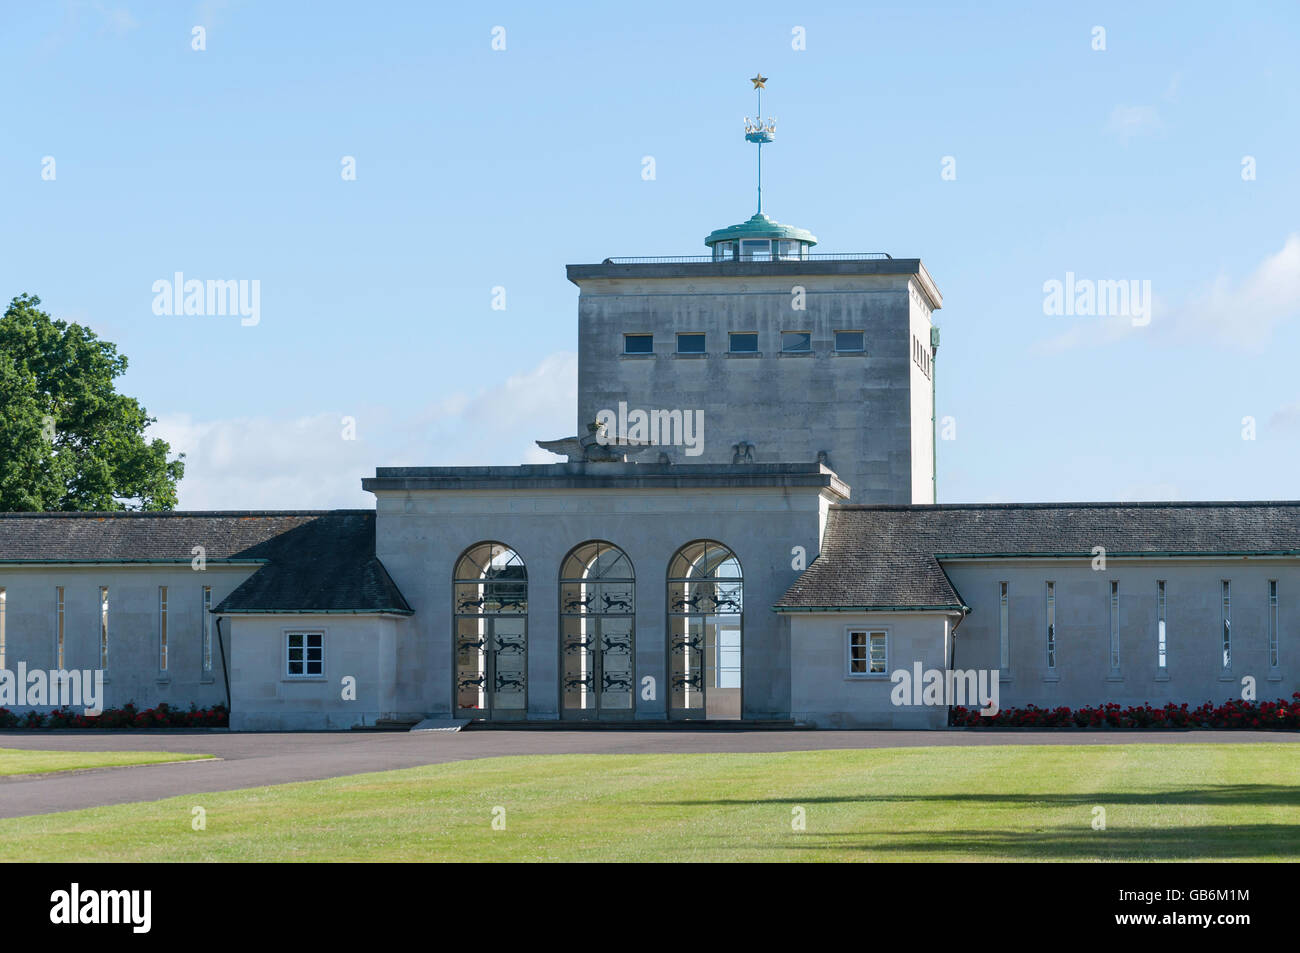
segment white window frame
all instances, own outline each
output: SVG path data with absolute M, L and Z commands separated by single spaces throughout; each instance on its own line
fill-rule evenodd
M 845 672 L 847 678 L 877 680 L 889 678 L 889 653 L 890 631 L 889 627 L 855 625 L 845 627 L 844 632 L 845 658 Z M 866 653 L 864 660 L 868 669 L 864 672 L 853 672 L 853 637 L 856 634 L 866 635 L 864 646 Z M 872 658 L 872 643 L 874 637 L 880 637 L 884 644 L 883 669 L 878 672 L 871 672 Z
M 0 586 L 0 670 L 7 670 L 7 643 L 6 622 L 7 600 L 7 591 L 5 587 Z
M 326 664 L 325 653 L 326 633 L 324 628 L 285 628 L 283 632 L 283 671 L 285 680 L 302 680 L 317 681 L 326 679 Z M 304 672 L 295 674 L 289 671 L 291 642 L 292 636 L 303 636 L 303 658 Z M 307 653 L 310 648 L 306 637 L 314 635 L 320 637 L 320 672 L 314 674 L 305 670 L 310 662 Z

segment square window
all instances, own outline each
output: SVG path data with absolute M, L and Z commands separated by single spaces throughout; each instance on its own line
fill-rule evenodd
M 323 675 L 323 632 L 288 632 L 286 636 L 286 672 L 288 676 L 305 677 L 318 677 Z
M 863 352 L 865 348 L 865 336 L 863 331 L 836 331 L 834 335 L 834 346 L 836 352 Z
M 799 331 L 782 332 L 782 352 L 787 353 L 811 353 L 811 333 Z
M 653 354 L 653 334 L 636 333 L 624 335 L 624 354 Z
M 732 332 L 729 337 L 729 349 L 731 353 L 758 353 L 758 334 L 754 332 Z
M 677 333 L 677 353 L 682 354 L 705 354 L 705 333 Z
M 848 634 L 848 675 L 855 676 L 886 675 L 887 663 L 887 633 L 878 631 L 874 632 L 851 630 Z

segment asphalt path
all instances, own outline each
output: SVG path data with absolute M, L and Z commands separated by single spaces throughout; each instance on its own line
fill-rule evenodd
M 669 731 L 637 730 L 563 730 L 300 733 L 164 732 L 89 733 L 0 732 L 0 748 L 70 751 L 163 751 L 210 754 L 221 760 L 0 777 L 0 817 L 13 817 L 270 785 L 490 757 L 549 754 L 775 752 L 813 750 L 940 746 L 1257 743 L 1300 743 L 1300 732 L 1228 731 L 1097 731 L 1045 730 L 838 731 L 708 730 L 677 729 Z

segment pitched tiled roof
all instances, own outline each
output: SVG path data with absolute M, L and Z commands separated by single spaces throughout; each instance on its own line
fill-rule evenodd
M 778 610 L 794 611 L 818 608 L 959 608 L 963 603 L 941 567 L 942 560 L 968 556 L 1092 555 L 1093 547 L 1104 547 L 1108 556 L 1143 555 L 1300 554 L 1300 502 L 1237 502 L 1233 503 L 1133 503 L 981 504 L 898 506 L 841 505 L 831 507 L 821 553 L 775 606 Z
M 412 612 L 375 553 L 375 513 L 369 510 L 337 510 L 333 511 L 36 513 L 0 513 L 0 562 L 104 562 L 117 563 L 190 562 L 200 545 L 208 562 L 247 562 L 260 567 L 216 608 L 221 612 Z

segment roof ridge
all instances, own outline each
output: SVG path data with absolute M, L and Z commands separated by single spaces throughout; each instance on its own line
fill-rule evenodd
M 70 519 L 149 518 L 238 518 L 346 515 L 372 515 L 376 513 L 376 509 L 332 509 L 328 510 L 209 510 L 189 511 L 179 510 L 157 511 L 42 511 L 0 512 L 0 519 L 22 519 L 45 518 Z
M 952 510 L 1005 510 L 1052 509 L 1205 508 L 1300 507 L 1300 500 L 1247 500 L 1243 501 L 1144 501 L 1122 502 L 1089 501 L 1069 502 L 902 504 L 832 504 L 830 509 L 843 511 L 912 512 L 926 512 Z

